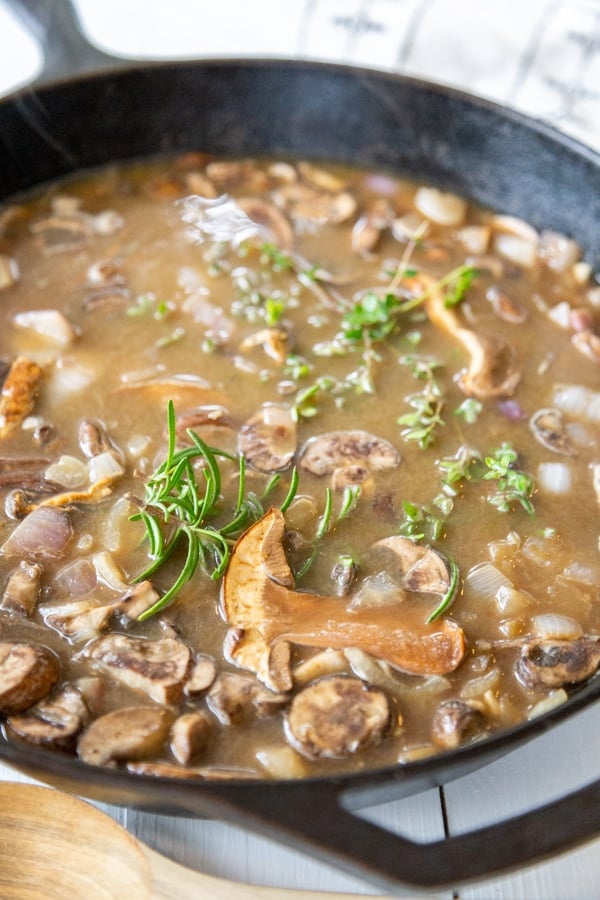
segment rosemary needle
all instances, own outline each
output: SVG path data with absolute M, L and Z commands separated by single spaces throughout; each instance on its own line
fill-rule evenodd
M 186 432 L 193 445 L 180 450 L 176 450 L 176 422 L 174 406 L 170 400 L 167 411 L 168 441 L 166 458 L 146 482 L 143 500 L 132 498 L 140 508 L 132 519 L 141 520 L 145 527 L 151 564 L 133 580 L 139 582 L 152 576 L 169 560 L 181 543 L 185 543 L 185 558 L 179 573 L 170 587 L 153 606 L 140 615 L 139 620 L 143 621 L 166 608 L 199 568 L 203 568 L 215 580 L 221 578 L 227 567 L 234 542 L 250 525 L 265 513 L 261 499 L 246 489 L 245 462 L 242 456 L 236 457 L 220 449 L 209 447 L 191 428 Z M 220 461 L 238 462 L 238 490 L 235 508 L 229 520 L 222 525 Z M 282 510 L 287 509 L 297 491 L 298 475 L 293 469 L 289 490 L 281 505 Z M 274 477 L 268 484 L 262 498 L 266 498 L 280 481 Z M 203 464 L 198 474 L 193 464 L 198 461 Z

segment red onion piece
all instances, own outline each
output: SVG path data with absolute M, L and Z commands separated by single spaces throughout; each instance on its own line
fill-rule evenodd
M 8 556 L 43 557 L 60 557 L 74 534 L 69 516 L 65 510 L 57 508 L 40 506 L 23 519 L 4 543 L 0 549 L 3 554 Z
M 527 418 L 527 415 L 517 401 L 510 399 L 507 400 L 499 401 L 497 405 L 498 410 L 510 421 L 518 421 Z

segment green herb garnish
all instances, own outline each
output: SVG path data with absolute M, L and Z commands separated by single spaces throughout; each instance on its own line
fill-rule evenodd
M 217 581 L 225 572 L 235 540 L 265 513 L 261 499 L 246 489 L 244 457 L 237 458 L 239 482 L 236 505 L 230 518 L 224 517 L 221 508 L 221 478 L 220 461 L 226 460 L 236 462 L 236 458 L 222 450 L 210 447 L 191 429 L 186 430 L 193 446 L 176 451 L 176 421 L 173 403 L 168 403 L 168 448 L 166 458 L 146 482 L 143 501 L 132 498 L 141 508 L 131 519 L 142 521 L 145 527 L 149 555 L 153 562 L 133 580 L 138 582 L 149 578 L 167 562 L 181 544 L 185 544 L 185 560 L 174 582 L 158 601 L 138 618 L 144 620 L 165 609 L 200 567 Z M 296 491 L 298 480 L 294 471 L 288 493 L 280 508 L 285 511 Z M 279 481 L 271 478 L 266 493 L 273 489 Z M 199 473 L 193 465 L 203 463 Z
M 515 503 L 520 504 L 530 515 L 534 515 L 534 507 L 531 500 L 535 487 L 535 481 L 531 475 L 517 468 L 518 454 L 508 443 L 503 443 L 500 448 L 494 450 L 484 460 L 487 470 L 483 475 L 483 479 L 496 482 L 496 491 L 488 497 L 488 502 L 502 512 L 508 512 Z

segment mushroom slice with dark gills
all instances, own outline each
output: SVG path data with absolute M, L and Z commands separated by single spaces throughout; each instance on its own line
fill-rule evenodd
M 94 640 L 83 649 L 81 656 L 90 660 L 95 667 L 108 674 L 117 681 L 133 690 L 145 693 L 156 702 L 164 704 L 176 703 L 180 701 L 192 662 L 191 650 L 178 639 L 168 638 L 154 641 L 113 633 Z
M 114 766 L 119 762 L 150 759 L 159 754 L 168 736 L 174 714 L 168 709 L 156 707 L 135 706 L 118 709 L 104 715 L 94 721 L 82 734 L 79 739 L 77 749 L 80 759 L 89 764 L 100 766 Z
M 481 734 L 485 726 L 485 718 L 481 712 L 466 702 L 458 699 L 451 699 L 441 703 L 436 710 L 432 719 L 431 734 L 432 740 L 436 747 L 445 750 L 455 749 L 469 739 Z
M 572 640 L 550 639 L 530 642 L 524 646 L 516 665 L 516 675 L 526 686 L 535 690 L 559 687 L 578 683 L 587 679 L 596 672 L 600 663 L 600 637 L 592 636 L 585 636 Z
M 562 455 L 573 455 L 573 450 L 562 414 L 558 409 L 548 408 L 538 410 L 531 418 L 529 423 L 532 432 L 537 441 L 549 450 Z
M 449 619 L 441 618 L 433 624 L 425 624 L 416 612 L 405 605 L 391 604 L 373 609 L 369 607 L 348 608 L 344 599 L 294 591 L 294 580 L 282 546 L 285 524 L 280 510 L 271 509 L 240 538 L 235 547 L 223 581 L 222 608 L 224 616 L 232 627 L 224 652 L 231 661 L 254 672 L 265 685 L 275 690 L 281 689 L 281 680 L 274 677 L 276 652 L 282 642 L 317 648 L 343 649 L 356 646 L 400 670 L 411 674 L 445 674 L 457 668 L 463 660 L 466 648 L 463 630 Z
M 359 430 L 342 430 L 322 434 L 309 439 L 304 446 L 299 456 L 299 467 L 317 476 L 332 475 L 334 487 L 342 488 L 350 484 L 359 484 L 366 480 L 371 472 L 399 466 L 400 456 L 395 448 L 391 443 L 368 432 Z
M 22 712 L 47 696 L 59 679 L 60 673 L 59 660 L 51 650 L 42 645 L 13 641 L 0 641 L 0 713 L 11 715 Z
M 345 758 L 367 747 L 378 743 L 389 728 L 391 719 L 390 707 L 386 696 L 381 690 L 365 685 L 361 680 L 346 676 L 327 676 L 309 685 L 295 696 L 285 717 L 284 726 L 286 738 L 296 750 L 309 759 L 326 758 Z
M 386 562 L 386 569 L 392 577 L 397 577 L 402 587 L 409 591 L 445 595 L 451 587 L 451 568 L 444 556 L 432 547 L 417 543 L 409 538 L 399 535 L 394 535 L 376 542 L 371 549 Z
M 253 711 L 261 718 L 272 714 L 288 702 L 288 696 L 284 693 L 277 693 L 267 690 L 253 679 L 233 673 L 223 673 L 215 682 L 208 693 L 207 702 L 210 709 L 223 725 L 235 724 L 245 719 Z
M 23 714 L 10 716 L 7 723 L 10 731 L 29 743 L 49 745 L 69 750 L 74 744 L 77 736 L 90 719 L 90 714 L 80 691 L 72 685 L 67 684 L 51 699 L 43 700 Z
M 261 347 L 266 355 L 280 365 L 284 364 L 291 350 L 292 344 L 292 335 L 290 329 L 282 326 L 273 326 L 261 329 L 245 338 L 240 345 L 240 350 L 245 351 L 250 350 L 256 347 Z
M 296 450 L 297 442 L 297 426 L 291 411 L 287 406 L 275 404 L 266 404 L 243 425 L 238 435 L 238 450 L 246 459 L 252 469 L 265 473 L 274 473 L 284 470 L 291 462 Z

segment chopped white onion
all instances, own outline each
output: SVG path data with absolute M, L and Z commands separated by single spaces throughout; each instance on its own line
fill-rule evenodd
M 545 613 L 537 615 L 532 618 L 532 624 L 535 634 L 540 638 L 544 640 L 567 640 L 576 639 L 582 636 L 583 630 L 580 623 L 570 617 L 552 613 Z
M 555 494 L 564 494 L 570 491 L 572 484 L 572 478 L 571 469 L 569 465 L 563 462 L 544 462 L 539 464 L 537 471 L 537 480 L 540 491 Z
M 561 688 L 560 689 L 552 691 L 542 700 L 533 707 L 529 712 L 527 716 L 528 721 L 534 719 L 564 704 L 567 700 L 568 696 L 565 690 Z
M 62 591 L 71 596 L 80 597 L 90 592 L 96 587 L 97 579 L 95 568 L 89 560 L 84 558 L 79 558 L 68 563 L 57 572 L 54 579 L 54 584 Z
M 306 767 L 300 755 L 290 747 L 267 747 L 261 750 L 256 753 L 256 758 L 263 768 L 271 777 L 281 779 L 292 779 L 301 778 L 306 775 Z
M 548 266 L 556 271 L 562 272 L 577 262 L 581 254 L 580 249 L 576 242 L 559 233 L 547 230 L 541 232 L 540 238 L 539 253 L 540 257 L 546 262 Z
M 401 603 L 405 598 L 405 594 L 401 587 L 385 572 L 380 572 L 374 575 L 365 577 L 353 596 L 348 608 L 352 610 L 367 608 L 376 608 Z
M 15 259 L 4 254 L 0 254 L 0 291 L 11 287 L 18 282 L 20 276 L 18 263 Z
M 83 391 L 91 385 L 96 378 L 96 374 L 93 369 L 71 359 L 60 358 L 57 362 L 51 376 L 46 383 L 46 392 L 51 395 L 52 403 L 60 403 L 61 399 Z
M 472 679 L 464 684 L 460 692 L 460 696 L 464 699 L 473 699 L 482 697 L 489 691 L 495 690 L 500 682 L 501 678 L 501 674 L 499 669 L 495 667 L 485 674 Z
M 489 244 L 491 231 L 490 227 L 486 225 L 470 225 L 462 228 L 457 232 L 457 236 L 468 252 L 478 255 L 482 255 L 486 253 Z
M 130 586 L 125 580 L 124 574 L 110 553 L 106 551 L 101 551 L 93 555 L 92 561 L 96 571 L 98 579 L 113 590 L 120 592 L 126 591 Z
M 467 205 L 465 200 L 452 193 L 444 192 L 432 187 L 420 187 L 415 194 L 415 205 L 418 210 L 429 219 L 441 225 L 456 226 L 463 222 L 466 214 Z
M 492 216 L 491 224 L 496 232 L 507 234 L 518 237 L 527 242 L 536 246 L 539 241 L 539 234 L 531 225 L 524 220 L 515 216 L 499 214 Z
M 56 463 L 51 464 L 45 471 L 44 476 L 47 480 L 54 482 L 66 488 L 77 488 L 87 483 L 88 479 L 88 469 L 86 463 L 75 457 L 68 455 L 62 455 Z
M 502 585 L 498 590 L 495 599 L 496 605 L 500 613 L 509 616 L 515 616 L 521 614 L 530 606 L 532 599 L 529 595 L 511 586 Z
M 62 312 L 55 310 L 31 310 L 16 314 L 14 320 L 16 325 L 24 329 L 31 330 L 44 337 L 52 340 L 61 345 L 67 345 L 74 341 L 78 333 Z
M 495 251 L 504 257 L 518 264 L 527 268 L 531 268 L 535 264 L 537 257 L 537 245 L 524 238 L 509 234 L 504 233 L 495 235 L 493 245 Z
M 554 386 L 553 395 L 553 405 L 557 406 L 561 411 L 594 423 L 600 423 L 600 392 L 592 390 L 582 385 L 559 384 Z
M 486 600 L 494 600 L 498 592 L 501 587 L 506 587 L 513 588 L 513 583 L 501 571 L 489 562 L 483 562 L 470 569 L 465 579 L 465 591 L 468 591 L 471 596 Z
M 566 301 L 561 301 L 549 309 L 548 314 L 548 318 L 560 327 L 566 330 L 570 329 L 571 319 L 571 305 Z
M 116 460 L 112 451 L 106 451 L 93 457 L 88 461 L 89 477 L 91 484 L 95 484 L 102 481 L 115 479 L 123 475 L 124 470 L 120 463 Z
M 120 497 L 115 502 L 110 509 L 103 523 L 102 530 L 102 542 L 106 549 L 112 552 L 116 552 L 121 549 L 121 545 L 125 528 L 131 529 L 133 523 L 128 520 L 134 510 L 134 506 L 129 500 L 124 497 Z
M 573 277 L 578 285 L 583 285 L 588 282 L 592 274 L 592 266 L 588 263 L 583 261 L 579 261 L 573 264 L 572 271 Z

